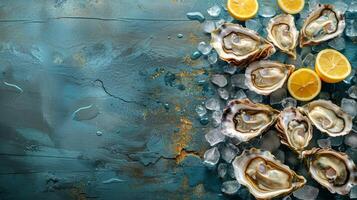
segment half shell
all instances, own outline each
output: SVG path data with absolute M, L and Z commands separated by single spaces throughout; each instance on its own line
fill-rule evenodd
M 258 149 L 252 148 L 252 149 L 244 151 L 241 155 L 236 157 L 232 164 L 233 164 L 235 176 L 237 180 L 240 184 L 245 185 L 253 196 L 258 199 L 269 199 L 280 196 L 287 195 L 297 189 L 301 187 L 306 183 L 306 179 L 302 176 L 297 175 L 296 173 L 287 166 L 283 164 L 278 160 L 268 151 L 263 151 Z
M 324 100 L 315 100 L 305 105 L 299 109 L 308 116 L 314 126 L 322 132 L 326 133 L 330 136 L 334 137 L 348 134 L 352 129 L 352 117 L 346 113 L 338 106 L 334 104 L 330 101 Z
M 296 59 L 296 47 L 298 43 L 298 39 L 299 33 L 295 25 L 294 18 L 292 15 L 288 14 L 280 14 L 270 20 L 269 24 L 268 24 L 266 29 L 268 34 L 267 39 L 270 41 L 283 52 L 293 57 L 293 59 Z
M 304 158 L 305 159 L 310 173 L 313 178 L 323 186 L 327 188 L 331 193 L 337 193 L 343 195 L 347 194 L 353 186 L 357 184 L 357 170 L 355 165 L 353 161 L 344 153 L 335 151 L 331 149 L 326 149 L 314 148 L 311 150 L 305 151 L 302 153 Z
M 336 37 L 342 34 L 344 30 L 345 26 L 345 21 L 343 15 L 339 12 L 331 5 L 322 5 L 320 4 L 308 17 L 304 22 L 303 26 L 300 32 L 300 47 L 303 47 L 307 45 L 315 45 L 320 43 L 331 39 Z
M 298 153 L 300 153 L 308 146 L 311 139 L 313 135 L 313 129 L 309 119 L 302 113 L 298 109 L 291 107 L 289 107 L 280 112 L 277 122 L 275 126 L 279 132 L 279 136 L 281 139 L 281 143 L 287 146 Z
M 225 109 L 224 108 L 222 119 L 222 133 L 227 136 L 237 139 L 241 141 L 247 141 L 259 135 L 260 135 L 274 123 L 279 113 L 280 112 L 276 110 L 267 105 L 261 104 L 257 104 L 252 102 L 248 99 L 231 100 Z
M 238 24 L 226 23 L 211 33 L 211 46 L 215 48 L 220 58 L 228 62 L 232 62 L 237 65 L 243 65 L 247 64 L 256 60 L 267 58 L 275 52 L 275 49 L 273 45 L 265 39 L 259 36 L 255 31 L 245 28 Z
M 247 68 L 245 72 L 245 84 L 249 89 L 254 91 L 259 94 L 268 95 L 274 91 L 282 87 L 290 74 L 294 71 L 295 67 L 293 65 L 285 64 L 274 61 L 264 60 L 260 61 L 257 61 L 250 64 Z

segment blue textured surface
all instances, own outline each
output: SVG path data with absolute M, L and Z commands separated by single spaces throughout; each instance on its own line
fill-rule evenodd
M 221 1 L 191 0 L 128 0 L 108 1 L 102 0 L 54 1 L 48 0 L 28 1 L 14 0 L 0 2 L 0 68 L 1 72 L 0 95 L 0 199 L 192 199 L 219 199 L 228 198 L 220 193 L 221 182 L 216 173 L 207 169 L 202 165 L 201 158 L 208 145 L 204 140 L 205 130 L 209 128 L 200 124 L 193 109 L 213 92 L 196 82 L 202 79 L 207 79 L 212 70 L 205 59 L 191 60 L 190 55 L 195 51 L 198 42 L 209 40 L 198 21 L 191 21 L 186 18 L 186 12 L 199 11 L 206 14 L 206 9 L 216 3 L 221 5 Z M 345 53 L 355 67 L 357 63 L 355 45 L 349 41 Z M 182 38 L 177 37 L 178 33 L 184 34 Z

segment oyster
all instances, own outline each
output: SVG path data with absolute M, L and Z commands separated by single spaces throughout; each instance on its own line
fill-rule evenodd
M 293 57 L 293 59 L 296 59 L 296 47 L 298 43 L 298 39 L 299 33 L 295 25 L 294 18 L 292 15 L 288 14 L 281 14 L 271 19 L 267 26 L 267 32 L 268 34 L 267 39 L 270 41 L 283 52 Z
M 274 91 L 282 87 L 290 74 L 294 71 L 295 67 L 292 65 L 284 64 L 274 61 L 263 60 L 261 61 L 257 61 L 250 64 L 247 68 L 245 72 L 245 84 L 249 89 L 254 91 L 259 94 L 268 95 Z
M 262 151 L 258 149 L 252 148 L 252 149 L 244 151 L 241 155 L 236 157 L 232 164 L 233 164 L 235 177 L 240 184 L 245 185 L 249 189 L 250 193 L 258 199 L 269 199 L 280 196 L 286 195 L 301 187 L 306 183 L 306 179 L 302 176 L 297 175 L 296 173 L 287 166 L 283 164 L 278 160 L 268 151 Z
M 237 65 L 243 65 L 256 60 L 268 57 L 275 52 L 274 46 L 269 42 L 263 38 L 258 35 L 255 31 L 245 28 L 238 24 L 226 23 L 211 33 L 211 46 L 215 48 L 221 59 L 228 62 L 232 62 Z
M 227 136 L 237 139 L 241 141 L 247 141 L 263 133 L 267 129 L 275 122 L 279 112 L 267 105 L 253 103 L 248 99 L 242 99 L 238 100 L 234 100 L 230 101 L 225 109 L 224 109 L 222 117 L 222 133 Z
M 296 152 L 300 153 L 308 146 L 313 134 L 313 129 L 311 124 L 307 116 L 303 115 L 297 108 L 289 107 L 280 112 L 277 122 L 275 126 L 279 132 L 279 136 L 282 144 L 286 145 Z
M 357 184 L 357 171 L 356 167 L 354 163 L 346 154 L 341 152 L 337 152 L 331 149 L 326 149 L 314 148 L 307 151 L 303 151 L 303 156 L 306 161 L 309 171 L 313 179 L 314 179 L 329 190 L 332 193 L 337 193 L 343 195 L 347 194 L 353 186 Z
M 303 106 L 300 110 L 306 114 L 316 128 L 332 137 L 340 136 L 348 134 L 352 129 L 352 117 L 346 113 L 339 107 L 330 101 L 324 100 L 315 100 Z
M 331 5 L 322 5 L 320 4 L 308 17 L 304 22 L 303 26 L 300 32 L 300 47 L 308 45 L 315 45 L 325 41 L 329 40 L 338 36 L 342 34 L 344 30 L 345 26 L 345 21 L 343 15 L 339 12 Z

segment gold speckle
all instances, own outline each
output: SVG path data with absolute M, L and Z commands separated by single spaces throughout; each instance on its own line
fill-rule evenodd
M 86 61 L 86 59 L 82 53 L 76 53 L 73 55 L 73 59 L 81 66 L 85 65 Z
M 188 36 L 188 39 L 191 44 L 197 44 L 199 41 L 199 37 L 198 36 L 191 32 Z
M 174 148 L 175 148 L 174 150 L 178 156 L 179 155 L 180 155 L 182 151 L 188 144 L 191 141 L 192 137 L 190 134 L 190 132 L 192 128 L 192 123 L 189 119 L 185 117 L 181 117 L 179 127 L 178 125 L 179 131 L 172 136 L 174 137 L 173 139 L 175 143 Z

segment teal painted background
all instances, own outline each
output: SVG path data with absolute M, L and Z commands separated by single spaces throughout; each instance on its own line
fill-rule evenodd
M 208 145 L 203 136 L 210 127 L 199 124 L 194 108 L 212 94 L 209 89 L 196 82 L 201 77 L 206 78 L 219 69 L 210 66 L 205 59 L 191 60 L 190 56 L 200 41 L 209 41 L 209 37 L 203 33 L 201 23 L 185 18 L 188 11 L 200 11 L 207 16 L 206 9 L 217 3 L 222 6 L 222 1 L 204 0 L 121 0 L 116 1 L 94 0 L 43 0 L 31 1 L 14 0 L 0 2 L 0 101 L 0 199 L 208 199 L 223 199 L 231 198 L 220 193 L 221 182 L 216 173 L 205 168 L 202 164 L 201 158 Z M 345 52 L 353 65 L 357 66 L 356 45 L 348 40 Z M 252 198 L 238 194 L 232 198 Z M 177 38 L 178 33 L 183 34 L 183 38 Z M 8 84 L 16 84 L 20 89 Z

